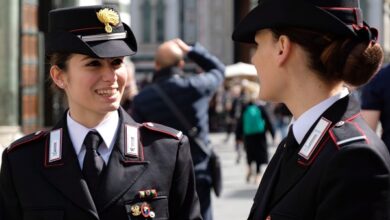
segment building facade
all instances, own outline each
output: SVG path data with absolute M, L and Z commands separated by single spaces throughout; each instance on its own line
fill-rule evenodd
M 130 13 L 131 15 L 131 26 L 136 36 L 139 46 L 139 51 L 132 59 L 135 64 L 138 78 L 150 76 L 153 71 L 153 64 L 154 54 L 159 44 L 165 41 L 176 38 L 180 38 L 189 44 L 199 42 L 228 65 L 233 62 L 233 45 L 231 39 L 231 35 L 233 28 L 233 6 L 234 2 L 231 0 L 215 0 L 211 1 L 207 0 L 132 0 Z

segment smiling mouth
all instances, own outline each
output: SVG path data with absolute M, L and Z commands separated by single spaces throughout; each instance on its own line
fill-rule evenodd
M 114 89 L 102 89 L 96 90 L 96 92 L 97 94 L 105 97 L 109 97 L 117 93 L 118 91 L 118 89 L 116 88 L 112 88 Z

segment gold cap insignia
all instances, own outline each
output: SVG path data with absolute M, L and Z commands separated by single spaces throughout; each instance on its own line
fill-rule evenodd
M 98 20 L 105 25 L 105 30 L 107 33 L 111 33 L 112 31 L 112 27 L 109 25 L 111 25 L 115 26 L 119 24 L 119 16 L 117 12 L 111 9 L 105 8 L 100 10 L 96 13 L 97 15 Z

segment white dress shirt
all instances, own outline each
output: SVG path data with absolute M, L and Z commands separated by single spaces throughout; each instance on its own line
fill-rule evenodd
M 342 91 L 337 94 L 326 99 L 314 106 L 305 112 L 297 119 L 293 119 L 292 126 L 294 137 L 300 145 L 304 137 L 310 128 L 321 115 L 332 105 L 337 101 L 342 98 L 348 95 L 349 93 L 348 89 L 344 88 Z
M 81 170 L 82 168 L 85 154 L 86 150 L 83 144 L 85 138 L 89 131 L 93 130 L 99 133 L 103 140 L 102 144 L 98 147 L 98 151 L 104 160 L 105 164 L 107 164 L 115 143 L 115 135 L 117 131 L 119 120 L 119 114 L 118 112 L 111 114 L 94 128 L 88 128 L 73 120 L 68 111 L 67 118 L 67 125 L 70 137 L 80 165 Z

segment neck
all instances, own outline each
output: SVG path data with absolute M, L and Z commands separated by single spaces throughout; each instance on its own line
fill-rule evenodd
M 179 74 L 179 75 L 182 74 L 182 70 L 179 67 L 175 66 L 168 66 L 155 71 L 153 79 L 153 81 L 159 80 L 171 77 L 172 75 Z
M 333 83 L 325 82 L 317 78 L 316 73 L 311 72 L 307 74 L 298 74 L 298 77 L 295 78 L 291 88 L 287 94 L 289 94 L 285 100 L 285 104 L 286 104 L 293 115 L 294 118 L 298 118 L 305 112 L 322 101 L 327 99 L 337 94 L 343 90 L 343 82 L 337 82 Z
M 69 111 L 71 118 L 80 124 L 88 128 L 94 128 L 107 118 L 109 117 L 117 111 L 113 111 L 103 114 L 96 114 L 88 112 L 83 112 L 75 111 L 70 108 Z

